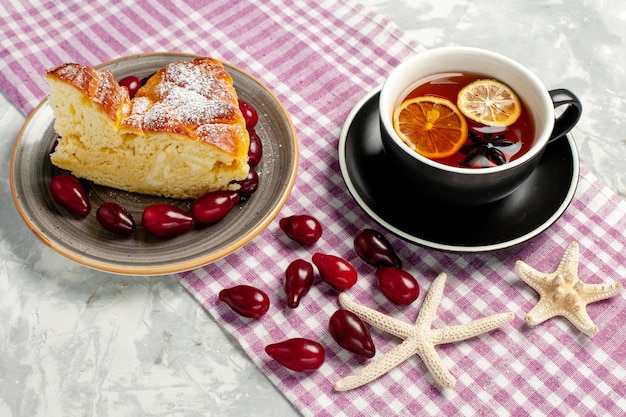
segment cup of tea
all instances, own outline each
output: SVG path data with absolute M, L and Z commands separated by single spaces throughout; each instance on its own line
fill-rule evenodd
M 474 205 L 490 203 L 510 195 L 530 176 L 539 163 L 544 150 L 553 141 L 561 139 L 576 125 L 582 112 L 582 104 L 572 92 L 566 89 L 548 90 L 532 72 L 512 59 L 488 50 L 466 47 L 443 47 L 426 51 L 408 58 L 391 71 L 382 86 L 379 99 L 380 125 L 383 147 L 390 164 L 397 170 L 402 181 L 418 181 L 426 196 L 449 204 Z

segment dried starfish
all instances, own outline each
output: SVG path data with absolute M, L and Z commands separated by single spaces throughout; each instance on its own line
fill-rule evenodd
M 422 306 L 415 324 L 407 323 L 354 302 L 344 293 L 339 294 L 339 300 L 342 307 L 354 313 L 367 323 L 383 331 L 405 340 L 393 349 L 364 367 L 359 373 L 344 378 L 333 384 L 336 391 L 347 391 L 366 384 L 385 374 L 408 359 L 412 355 L 417 354 L 425 364 L 436 383 L 444 387 L 453 387 L 456 381 L 447 369 L 435 349 L 436 345 L 461 341 L 491 331 L 511 321 L 514 317 L 512 312 L 502 313 L 472 321 L 465 324 L 445 327 L 437 329 L 431 329 L 431 325 L 441 300 L 446 279 L 446 273 L 441 273 L 433 282 Z
M 598 329 L 589 316 L 586 310 L 587 305 L 594 302 L 610 298 L 618 294 L 622 288 L 622 283 L 614 282 L 607 284 L 587 284 L 578 279 L 579 247 L 577 242 L 572 242 L 567 247 L 562 258 L 555 272 L 551 273 L 542 273 L 529 266 L 522 261 L 517 261 L 515 267 L 516 274 L 527 284 L 538 292 L 540 297 L 539 302 L 526 314 L 525 321 L 530 325 L 535 326 L 552 317 L 560 315 L 566 318 L 582 332 L 589 336 L 596 334 Z

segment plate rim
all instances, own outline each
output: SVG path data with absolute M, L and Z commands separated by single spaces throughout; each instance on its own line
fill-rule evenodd
M 528 241 L 546 230 L 559 219 L 569 206 L 573 199 L 577 189 L 580 173 L 580 164 L 578 151 L 575 142 L 570 134 L 566 136 L 572 155 L 573 171 L 567 194 L 555 212 L 539 226 L 528 232 L 514 239 L 510 239 L 504 242 L 472 246 L 437 243 L 408 233 L 391 224 L 376 213 L 364 200 L 354 185 L 347 166 L 346 144 L 349 131 L 354 120 L 366 103 L 379 93 L 382 88 L 382 84 L 363 95 L 354 106 L 346 118 L 341 131 L 338 145 L 339 163 L 342 176 L 350 193 L 357 203 L 370 217 L 384 228 L 405 240 L 425 247 L 445 252 L 468 253 L 481 253 L 492 252 L 511 248 Z
M 34 118 L 49 106 L 47 94 L 30 113 L 21 127 L 12 147 L 9 166 L 10 173 L 9 178 L 11 194 L 16 208 L 20 216 L 26 225 L 44 244 L 63 256 L 79 264 L 93 269 L 116 274 L 150 276 L 164 275 L 184 272 L 210 264 L 219 260 L 242 248 L 268 227 L 285 205 L 295 185 L 299 163 L 299 144 L 296 130 L 290 115 L 284 105 L 272 91 L 254 75 L 228 62 L 218 59 L 228 69 L 234 69 L 253 81 L 270 96 L 279 108 L 287 123 L 293 148 L 292 163 L 290 168 L 287 172 L 287 181 L 284 189 L 265 216 L 257 225 L 249 230 L 240 238 L 208 254 L 184 261 L 155 266 L 128 266 L 94 260 L 83 255 L 78 251 L 69 250 L 59 245 L 38 227 L 35 221 L 29 216 L 21 202 L 21 198 L 18 194 L 16 184 L 15 162 L 21 146 L 24 132 Z M 192 53 L 180 52 L 149 52 L 118 57 L 98 64 L 93 68 L 100 69 L 124 60 L 158 56 L 184 59 L 191 59 L 206 56 Z

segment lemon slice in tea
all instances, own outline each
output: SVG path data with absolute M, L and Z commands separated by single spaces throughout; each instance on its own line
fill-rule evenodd
M 458 151 L 466 141 L 468 136 L 467 122 L 456 106 L 450 100 L 431 96 L 422 96 L 406 100 L 395 110 L 393 117 L 393 126 L 396 132 L 405 143 L 415 151 L 428 158 L 434 159 L 447 157 Z
M 519 117 L 521 113 L 521 104 L 519 99 L 515 92 L 508 86 L 496 80 L 490 79 L 478 80 L 464 87 L 458 94 L 457 105 L 459 109 L 466 117 L 470 119 L 488 126 L 508 126 L 514 123 Z

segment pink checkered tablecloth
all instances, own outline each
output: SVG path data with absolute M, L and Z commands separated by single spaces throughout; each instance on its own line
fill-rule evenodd
M 121 56 L 154 51 L 179 51 L 210 55 L 248 70 L 273 90 L 291 114 L 300 140 L 301 161 L 295 187 L 279 217 L 306 212 L 318 218 L 325 227 L 323 238 L 312 248 L 301 247 L 283 238 L 277 220 L 243 249 L 214 264 L 175 276 L 240 344 L 252 359 L 304 416 L 411 415 L 623 415 L 626 411 L 626 294 L 589 305 L 588 312 L 601 331 L 589 339 L 560 317 L 530 329 L 522 319 L 537 301 L 537 294 L 513 273 L 515 260 L 522 259 L 539 270 L 553 272 L 568 242 L 579 241 L 581 253 L 579 276 L 585 282 L 626 281 L 626 203 L 583 168 L 575 199 L 562 217 L 547 231 L 517 249 L 487 254 L 450 254 L 422 248 L 387 235 L 407 267 L 417 278 L 423 292 L 413 305 L 398 308 L 386 301 L 375 287 L 372 268 L 360 261 L 352 247 L 352 237 L 363 227 L 379 228 L 350 197 L 340 173 L 337 151 L 339 132 L 355 102 L 381 83 L 388 71 L 405 57 L 420 51 L 419 43 L 386 20 L 351 1 L 213 1 L 206 5 L 167 0 L 154 7 L 149 1 L 100 3 L 91 0 L 39 2 L 28 0 L 0 6 L 0 87 L 27 113 L 48 93 L 42 75 L 46 69 L 71 60 L 94 65 Z M 325 285 L 315 285 L 297 310 L 286 309 L 281 285 L 287 264 L 297 258 L 309 259 L 314 251 L 336 254 L 355 264 L 361 277 L 350 293 L 363 304 L 412 322 L 433 279 L 442 271 L 449 276 L 433 327 L 457 324 L 500 312 L 513 311 L 516 320 L 496 331 L 464 342 L 437 347 L 442 359 L 458 382 L 453 389 L 438 389 L 417 356 L 367 386 L 344 393 L 333 392 L 333 382 L 360 369 L 367 361 L 337 347 L 327 332 L 328 317 L 338 308 L 336 293 Z M 291 372 L 268 358 L 263 349 L 267 344 L 298 336 L 321 341 L 327 348 L 326 362 L 317 372 L 303 374 Z M 216 300 L 220 289 L 247 282 L 266 291 L 272 299 L 271 310 L 259 320 L 242 319 Z M 378 330 L 372 332 L 379 354 L 389 351 L 398 341 Z

